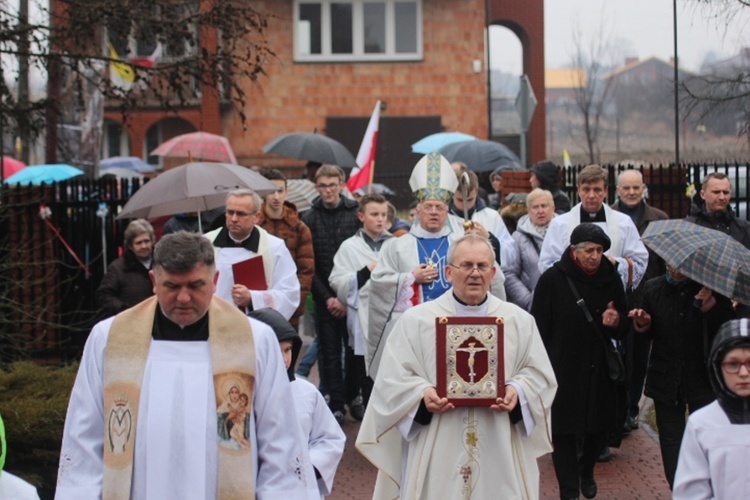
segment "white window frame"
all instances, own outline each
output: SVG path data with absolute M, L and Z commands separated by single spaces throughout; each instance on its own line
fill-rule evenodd
M 409 0 L 416 3 L 416 52 L 410 53 L 395 53 L 396 36 L 395 29 L 395 4 L 405 1 L 403 0 L 294 0 L 293 28 L 294 52 L 294 62 L 350 62 L 405 61 L 419 61 L 423 59 L 423 0 Z M 330 7 L 331 3 L 348 3 L 352 5 L 353 28 L 352 32 L 353 50 L 352 54 L 332 54 L 331 49 L 331 28 Z M 385 3 L 385 32 L 386 52 L 381 54 L 370 54 L 364 52 L 364 3 Z M 301 35 L 298 25 L 300 4 L 317 4 L 321 6 L 321 54 L 301 54 L 299 39 Z

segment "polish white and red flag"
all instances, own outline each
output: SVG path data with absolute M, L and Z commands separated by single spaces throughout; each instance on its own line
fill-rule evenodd
M 379 99 L 376 103 L 370 119 L 358 153 L 356 159 L 357 166 L 352 170 L 347 185 L 348 190 L 352 192 L 371 183 L 374 172 L 374 167 L 378 136 L 380 109 L 381 103 Z
M 163 52 L 163 47 L 161 43 L 157 43 L 157 45 L 153 53 L 149 56 L 132 57 L 129 61 L 131 64 L 149 68 L 153 67 L 157 60 L 162 56 Z

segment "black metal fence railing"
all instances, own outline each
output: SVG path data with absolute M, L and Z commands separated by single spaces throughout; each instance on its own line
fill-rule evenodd
M 12 277 L 17 270 L 18 278 L 4 280 L 0 306 L 2 316 L 15 320 L 0 322 L 0 338 L 14 337 L 15 343 L 33 351 L 34 356 L 52 360 L 62 360 L 79 355 L 89 330 L 98 314 L 95 293 L 109 264 L 119 255 L 124 229 L 130 221 L 114 219 L 129 198 L 141 185 L 139 180 L 111 179 L 73 180 L 41 186 L 2 186 L 2 207 L 0 246 L 0 267 Z M 40 211 L 42 205 L 49 209 L 48 222 L 43 221 Z
M 608 203 L 613 203 L 616 199 L 616 188 L 617 178 L 624 170 L 634 168 L 642 172 L 647 189 L 648 203 L 663 210 L 672 217 L 678 218 L 688 215 L 695 197 L 699 197 L 701 181 L 706 174 L 713 172 L 721 172 L 729 177 L 732 189 L 730 206 L 739 217 L 747 219 L 750 214 L 748 189 L 750 172 L 750 163 L 734 162 L 736 163 L 706 163 L 684 164 L 677 167 L 673 164 L 640 166 L 626 165 L 606 165 L 609 175 Z M 579 202 L 576 183 L 577 174 L 584 166 L 563 167 L 562 179 L 563 189 L 574 204 Z
M 96 291 L 109 263 L 119 255 L 124 229 L 129 221 L 115 219 L 116 215 L 141 185 L 138 179 L 72 180 L 39 187 L 5 185 L 0 188 L 0 268 L 9 273 L 20 266 L 33 270 L 39 276 L 33 292 L 25 291 L 30 300 L 33 296 L 54 297 L 53 303 L 40 304 L 34 307 L 44 308 L 44 314 L 54 316 L 52 321 L 26 321 L 22 329 L 30 340 L 26 345 L 39 356 L 55 359 L 64 359 L 78 355 L 91 325 L 97 317 Z M 732 181 L 732 208 L 744 219 L 750 214 L 748 192 L 750 164 L 746 163 L 654 165 L 639 167 L 648 186 L 649 203 L 665 211 L 676 219 L 689 214 L 691 199 L 685 194 L 689 184 L 694 183 L 696 192 L 700 191 L 699 181 L 707 172 L 718 171 L 726 173 Z M 22 317 L 5 314 L 15 309 L 28 308 L 18 290 L 1 290 L 0 299 L 0 316 L 10 318 Z M 563 168 L 562 186 L 573 202 L 577 204 L 576 177 L 582 166 Z M 609 202 L 614 202 L 617 175 L 627 167 L 609 165 Z M 59 237 L 39 217 L 39 207 L 43 202 L 51 211 L 50 221 L 59 231 Z M 375 181 L 392 184 L 408 183 L 409 171 L 402 175 L 390 173 L 387 179 Z M 19 327 L 7 321 L 0 323 L 0 346 L 3 334 Z M 23 318 L 41 318 L 43 314 L 24 310 Z M 78 257 L 89 272 L 84 272 L 70 251 Z M 70 246 L 71 251 L 66 249 L 63 240 Z

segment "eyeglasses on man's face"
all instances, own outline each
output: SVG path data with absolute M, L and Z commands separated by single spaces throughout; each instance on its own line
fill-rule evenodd
M 452 267 L 459 269 L 463 273 L 470 274 L 477 270 L 482 274 L 487 273 L 493 266 L 492 264 L 484 263 L 478 263 L 476 264 L 468 262 L 463 262 L 458 265 L 448 264 Z

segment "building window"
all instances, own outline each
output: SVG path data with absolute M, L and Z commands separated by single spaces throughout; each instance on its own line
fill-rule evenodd
M 321 0 L 317 1 L 295 0 L 295 61 L 302 62 L 369 61 L 410 61 L 422 59 L 422 0 Z
M 149 15 L 130 26 L 124 26 L 118 22 L 113 22 L 108 28 L 109 39 L 119 56 L 124 59 L 143 59 L 153 56 L 158 58 L 160 62 L 172 62 L 197 54 L 199 43 L 199 36 L 195 25 L 188 21 L 199 12 L 200 4 L 198 0 L 188 0 L 178 4 L 166 3 L 151 6 Z

